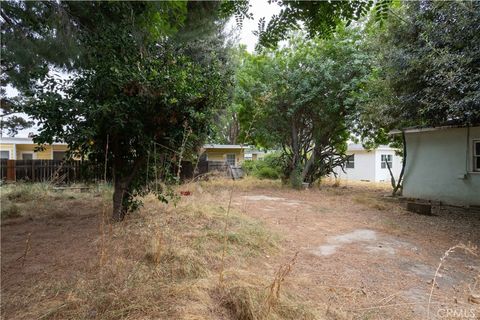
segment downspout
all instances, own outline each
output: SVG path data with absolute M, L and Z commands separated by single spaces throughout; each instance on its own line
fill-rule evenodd
M 470 154 L 469 156 L 470 138 L 470 127 L 471 126 L 467 125 L 466 146 L 466 151 L 465 168 L 465 178 L 468 178 L 469 166 L 469 162 Z

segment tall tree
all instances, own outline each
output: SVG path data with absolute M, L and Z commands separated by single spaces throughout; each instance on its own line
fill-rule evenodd
M 350 29 L 340 28 L 332 38 L 307 40 L 301 36 L 294 37 L 287 47 L 276 51 L 269 51 L 248 59 L 245 68 L 247 74 L 243 76 L 245 89 L 241 114 L 243 128 L 252 125 L 251 138 L 255 143 L 268 147 L 282 146 L 285 165 L 285 176 L 294 186 L 298 186 L 303 182 L 311 183 L 328 174 L 345 160 L 346 142 L 349 137 L 348 117 L 355 105 L 352 93 L 358 89 L 369 71 L 368 56 L 359 50 L 360 42 L 359 34 Z
M 406 2 L 395 11 L 395 16 L 387 22 L 385 31 L 372 36 L 372 48 L 379 54 L 372 58 L 377 64 L 376 73 L 372 75 L 371 82 L 365 91 L 365 114 L 372 114 L 377 116 L 364 118 L 366 126 L 377 122 L 377 127 L 386 130 L 408 126 L 438 126 L 446 123 L 471 124 L 480 123 L 480 2 L 442 2 L 425 0 L 417 2 Z
M 425 0 L 417 2 L 405 2 L 393 9 L 393 14 L 383 28 L 373 27 L 367 37 L 373 63 L 375 67 L 363 89 L 358 95 L 359 107 L 356 116 L 356 131 L 367 146 L 373 147 L 381 143 L 392 143 L 405 149 L 405 138 L 387 135 L 391 129 L 413 126 L 436 126 L 448 124 L 469 125 L 480 123 L 480 25 L 480 4 L 476 2 L 442 2 Z M 402 173 L 397 181 L 392 177 L 394 192 L 401 191 Z
M 219 4 L 214 2 L 99 2 L 79 3 L 62 1 L 57 3 L 58 11 L 67 15 L 67 25 L 75 29 L 72 35 L 79 50 L 75 56 L 68 56 L 75 61 L 73 65 L 74 77 L 68 79 L 57 77 L 48 72 L 23 92 L 29 101 L 22 108 L 41 124 L 41 130 L 36 142 L 51 142 L 58 138 L 67 142 L 72 150 L 93 160 L 105 162 L 112 168 L 114 183 L 113 208 L 113 220 L 122 220 L 129 209 L 133 209 L 139 204 L 136 197 L 152 190 L 146 178 L 155 179 L 149 159 L 172 152 L 171 157 L 181 157 L 185 148 L 192 152 L 207 135 L 215 111 L 226 105 L 230 82 L 229 61 L 221 30 L 223 24 L 218 15 Z M 26 24 L 28 20 L 9 18 L 19 24 Z M 49 66 L 63 66 L 64 60 L 57 65 L 50 61 Z M 46 34 L 51 36 L 51 31 L 46 27 Z M 12 63 L 23 64 L 15 59 Z M 54 31 L 59 23 L 54 23 Z M 6 52 L 11 47 L 7 43 Z

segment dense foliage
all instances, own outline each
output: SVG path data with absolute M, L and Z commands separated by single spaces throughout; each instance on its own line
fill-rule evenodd
M 247 175 L 251 175 L 256 177 L 260 179 L 277 179 L 282 178 L 283 162 L 283 158 L 280 152 L 267 153 L 264 158 L 256 160 L 246 161 L 242 164 L 242 168 Z
M 362 137 L 382 140 L 389 129 L 413 126 L 437 126 L 447 124 L 472 125 L 480 122 L 480 2 L 453 2 L 421 1 L 419 2 L 407 2 L 395 10 L 395 14 L 388 22 L 382 32 L 369 35 L 371 55 L 376 65 L 375 71 L 371 76 L 361 98 L 363 107 L 359 116 Z
M 376 21 L 382 21 L 388 16 L 390 6 L 393 0 L 381 0 L 377 1 L 365 0 L 337 1 L 329 1 L 269 0 L 270 3 L 274 3 L 281 8 L 280 12 L 272 16 L 267 24 L 264 18 L 260 18 L 258 29 L 255 33 L 259 38 L 258 48 L 263 47 L 276 47 L 281 40 L 287 40 L 290 31 L 304 29 L 308 34 L 312 38 L 316 36 L 327 36 L 331 35 L 339 24 L 347 23 L 347 25 L 365 16 L 370 12 Z M 232 1 L 224 3 L 223 8 L 225 12 L 234 13 L 237 21 L 240 25 L 244 19 L 253 17 L 249 11 L 249 0 L 242 0 L 240 1 Z
M 81 7 L 74 2 L 59 2 L 60 11 L 68 13 L 67 24 L 76 30 L 72 36 L 81 48 L 72 59 L 77 59 L 72 68 L 76 76 L 69 79 L 56 77 L 50 72 L 44 73 L 38 82 L 31 84 L 23 92 L 29 100 L 22 108 L 43 127 L 36 141 L 51 142 L 55 139 L 62 139 L 78 154 L 97 161 L 106 162 L 113 172 L 115 186 L 113 216 L 114 220 L 122 220 L 127 210 L 138 205 L 134 197 L 150 190 L 150 180 L 156 180 L 157 170 L 150 172 L 152 161 L 169 159 L 177 162 L 189 152 L 194 152 L 206 137 L 215 111 L 225 105 L 229 95 L 230 75 L 228 57 L 221 32 L 222 25 L 217 18 L 218 3 L 205 3 L 97 2 L 83 3 Z M 184 23 L 172 25 L 169 20 L 172 14 Z M 17 49 L 8 41 L 5 45 L 5 51 Z M 19 18 L 10 17 L 21 25 L 29 22 Z M 12 64 L 23 66 L 23 61 L 13 60 Z M 24 11 L 32 10 L 25 4 Z
M 292 38 L 288 46 L 284 48 L 255 55 L 246 54 L 241 69 L 237 75 L 239 87 L 234 100 L 240 105 L 240 119 L 242 126 L 242 137 L 248 141 L 267 148 L 280 147 L 283 151 L 284 163 L 283 176 L 295 186 L 300 186 L 302 182 L 312 183 L 321 177 L 330 173 L 336 165 L 341 165 L 345 160 L 346 141 L 349 137 L 348 117 L 355 105 L 353 95 L 369 72 L 368 56 L 360 50 L 361 40 L 357 32 L 353 29 L 340 28 L 334 37 L 327 39 L 317 39 L 307 40 L 301 35 Z

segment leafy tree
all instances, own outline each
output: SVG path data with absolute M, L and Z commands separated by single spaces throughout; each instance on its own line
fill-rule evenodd
M 386 48 L 383 62 L 387 69 L 387 76 L 400 103 L 397 108 L 388 108 L 387 113 L 401 120 L 401 125 L 426 125 L 431 126 L 440 125 L 450 121 L 467 124 L 480 122 L 480 39 L 480 2 L 448 2 L 422 1 L 405 4 L 405 14 L 403 20 L 396 20 L 390 27 L 386 35 L 387 45 L 391 45 L 390 49 Z
M 19 130 L 26 129 L 32 127 L 34 123 L 31 121 L 19 115 L 15 108 L 16 103 L 15 102 L 19 98 L 7 98 L 4 93 L 4 91 L 2 88 L 0 95 L 0 137 L 5 132 L 11 136 L 15 136 Z
M 265 147 L 279 146 L 283 149 L 284 161 L 284 177 L 290 180 L 292 185 L 298 186 L 303 182 L 313 183 L 317 179 L 330 173 L 334 167 L 342 164 L 345 160 L 346 142 L 349 136 L 348 116 L 356 106 L 353 94 L 363 82 L 369 71 L 368 57 L 359 48 L 361 43 L 359 34 L 350 29 L 341 28 L 332 38 L 307 40 L 300 36 L 294 37 L 286 48 L 245 57 L 244 68 L 240 73 L 242 80 L 241 85 L 244 89 L 240 100 L 243 101 L 239 116 L 244 130 L 249 126 L 253 127 L 250 133 L 252 142 Z
M 139 205 L 136 197 L 152 190 L 150 182 L 157 177 L 156 168 L 152 168 L 152 160 L 169 159 L 180 160 L 185 152 L 193 152 L 207 136 L 214 112 L 227 104 L 230 81 L 229 59 L 221 32 L 222 20 L 218 16 L 218 3 L 188 2 L 94 2 L 84 3 L 80 6 L 73 2 L 58 2 L 59 11 L 68 13 L 67 25 L 75 29 L 72 34 L 79 49 L 78 54 L 73 56 L 75 77 L 68 79 L 56 77 L 49 72 L 23 92 L 29 100 L 22 108 L 41 124 L 41 130 L 36 142 L 51 142 L 58 138 L 67 142 L 72 150 L 93 160 L 106 163 L 111 167 L 114 180 L 113 220 L 122 220 L 127 212 Z M 29 23 L 21 19 L 10 19 L 20 24 Z M 55 31 L 59 24 L 53 23 Z M 180 25 L 174 21 L 183 21 Z
M 364 96 L 365 114 L 377 115 L 364 120 L 367 126 L 375 123 L 384 130 L 409 126 L 437 126 L 447 123 L 472 124 L 480 122 L 480 50 L 478 44 L 480 40 L 480 4 L 476 2 L 449 2 L 421 1 L 404 3 L 395 13 L 396 18 L 389 21 L 384 32 L 372 37 L 372 47 L 378 54 L 372 58 L 376 61 L 377 71 L 372 77 Z
M 369 29 L 367 46 L 371 53 L 371 59 L 375 67 L 367 82 L 357 97 L 360 106 L 356 115 L 356 131 L 366 145 L 372 147 L 382 143 L 392 143 L 405 151 L 405 138 L 387 135 L 390 130 L 412 126 L 436 126 L 448 124 L 471 125 L 480 123 L 480 48 L 478 44 L 480 40 L 480 4 L 476 2 L 451 2 L 421 1 L 419 2 L 405 2 L 393 10 L 392 18 L 381 29 L 376 26 Z M 401 191 L 402 173 L 397 181 L 392 178 L 394 193 Z
M 280 13 L 273 15 L 270 21 L 266 24 L 265 19 L 261 18 L 259 24 L 259 29 L 255 32 L 259 37 L 259 47 L 275 47 L 279 41 L 287 39 L 289 32 L 294 30 L 305 29 L 310 37 L 331 35 L 335 30 L 338 25 L 345 23 L 349 24 L 365 16 L 371 11 L 375 19 L 382 21 L 388 16 L 392 0 L 380 0 L 375 2 L 371 0 L 333 1 L 267 0 L 271 3 L 275 3 L 281 8 Z M 249 11 L 249 2 L 244 0 L 242 1 L 233 1 L 224 3 L 223 8 L 226 13 L 234 14 L 238 23 L 241 24 L 243 19 L 253 17 Z

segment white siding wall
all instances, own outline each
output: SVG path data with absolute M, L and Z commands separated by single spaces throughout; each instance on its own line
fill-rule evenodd
M 471 142 L 474 138 L 480 139 L 480 127 L 470 128 L 470 136 L 467 135 L 467 128 L 459 128 L 441 129 L 433 131 L 412 133 L 406 133 L 407 147 L 407 156 L 403 195 L 407 197 L 441 201 L 449 204 L 472 205 L 480 205 L 480 173 L 470 172 L 472 163 Z
M 353 152 L 347 152 L 347 154 L 355 154 L 354 168 L 345 168 L 346 173 L 343 172 L 341 168 L 338 168 L 334 171 L 338 173 L 338 177 L 342 179 L 355 180 L 362 180 L 375 181 L 375 151 L 355 151 Z
M 402 158 L 394 153 L 396 152 L 392 150 L 385 150 L 377 149 L 375 152 L 375 181 L 378 182 L 385 181 L 390 182 L 391 178 L 388 168 L 381 168 L 381 155 L 392 155 L 392 172 L 395 178 L 398 179 L 401 170 L 402 162 Z

